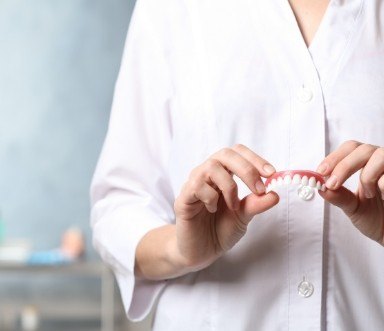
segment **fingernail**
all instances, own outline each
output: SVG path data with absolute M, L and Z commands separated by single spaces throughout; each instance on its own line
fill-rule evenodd
M 270 175 L 276 171 L 274 167 L 273 166 L 269 164 L 265 164 L 263 167 L 263 169 L 267 175 Z
M 325 173 L 328 168 L 328 165 L 324 163 L 318 166 L 320 167 L 317 168 L 317 172 L 322 174 L 326 174 Z
M 258 194 L 261 194 L 265 192 L 265 186 L 261 180 L 258 180 L 256 183 L 255 188 L 256 186 L 256 190 Z
M 326 182 L 326 186 L 328 189 L 332 189 L 336 188 L 338 180 L 338 178 L 334 175 L 332 175 Z
M 368 188 L 364 188 L 363 191 L 364 189 L 364 194 L 367 199 L 370 199 L 375 197 L 375 193 Z

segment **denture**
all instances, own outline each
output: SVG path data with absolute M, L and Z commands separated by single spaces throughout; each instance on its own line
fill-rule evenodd
M 300 185 L 301 191 L 311 189 L 317 189 L 322 191 L 326 191 L 325 181 L 324 177 L 320 174 L 316 172 L 308 170 L 288 170 L 284 171 L 280 171 L 275 173 L 265 181 L 266 192 L 272 191 L 279 187 L 286 185 Z

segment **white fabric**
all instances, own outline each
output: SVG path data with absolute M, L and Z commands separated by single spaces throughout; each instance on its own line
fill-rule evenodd
M 384 330 L 384 248 L 362 235 L 338 208 L 329 205 L 318 195 L 311 201 L 300 200 L 293 187 L 282 191 L 279 205 L 253 219 L 245 238 L 228 253 L 207 269 L 172 280 L 161 282 L 140 282 L 133 277 L 135 247 L 146 231 L 174 221 L 173 202 L 192 169 L 221 147 L 242 143 L 271 162 L 278 169 L 315 169 L 321 160 L 344 141 L 352 139 L 384 147 L 384 6 L 382 0 L 332 0 L 313 42 L 308 51 L 287 0 L 138 0 L 131 23 L 116 90 L 108 133 L 92 185 L 92 223 L 94 230 L 94 243 L 101 255 L 115 270 L 128 316 L 132 320 L 144 319 L 157 297 L 158 303 L 153 326 L 154 330 L 229 330 L 327 330 L 331 331 Z M 305 299 L 298 294 L 298 286 L 304 277 L 315 286 L 313 295 Z M 356 190 L 357 178 L 355 174 L 345 186 Z M 302 95 L 303 87 L 314 95 Z M 247 193 L 242 185 L 241 194 Z

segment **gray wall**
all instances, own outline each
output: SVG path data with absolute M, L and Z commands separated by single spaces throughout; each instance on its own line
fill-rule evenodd
M 89 184 L 105 134 L 109 115 L 114 84 L 116 79 L 127 29 L 134 0 L 0 0 L 0 207 L 5 221 L 7 237 L 22 237 L 31 238 L 36 249 L 52 248 L 59 244 L 62 231 L 72 225 L 77 225 L 86 231 L 89 252 L 91 251 L 89 221 Z

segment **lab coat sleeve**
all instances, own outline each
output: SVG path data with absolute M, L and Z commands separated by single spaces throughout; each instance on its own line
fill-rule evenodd
M 164 286 L 165 281 L 154 282 L 137 279 L 134 275 L 135 252 L 138 242 L 150 230 L 169 223 L 174 219 L 173 206 L 174 199 L 167 171 L 167 166 L 172 136 L 171 110 L 172 88 L 169 70 L 165 57 L 164 43 L 161 41 L 165 38 L 158 16 L 161 16 L 152 0 L 138 0 L 131 21 L 119 75 L 117 80 L 108 131 L 91 186 L 91 223 L 93 231 L 93 245 L 104 261 L 111 266 L 117 279 L 128 318 L 132 320 L 142 320 L 150 311 L 153 303 Z

